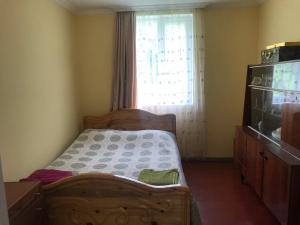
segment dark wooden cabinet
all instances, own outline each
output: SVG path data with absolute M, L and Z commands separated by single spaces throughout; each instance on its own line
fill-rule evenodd
M 239 167 L 243 178 L 245 176 L 245 183 L 255 191 L 270 211 L 278 220 L 283 225 L 300 225 L 300 153 L 293 147 L 283 143 L 279 146 L 263 136 L 246 127 L 238 127 L 236 132 L 235 143 L 235 158 L 242 154 L 245 154 L 245 159 Z M 245 143 L 244 147 L 236 145 L 236 143 L 241 143 Z M 237 158 L 234 160 L 241 163 Z
M 41 191 L 41 187 L 39 182 L 6 182 L 5 185 L 7 201 L 10 225 L 45 225 L 46 223 L 43 208 L 43 196 Z
M 270 211 L 278 220 L 283 225 L 300 225 L 300 115 L 300 60 L 295 61 L 283 62 L 270 64 L 250 65 L 248 67 L 246 81 L 246 88 L 244 106 L 243 125 L 237 128 L 234 143 L 234 155 L 236 164 L 239 165 L 242 181 L 247 184 L 254 190 Z

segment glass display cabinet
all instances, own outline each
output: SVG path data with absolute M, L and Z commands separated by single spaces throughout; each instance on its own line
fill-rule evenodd
M 244 114 L 244 126 L 247 126 L 263 135 L 274 142 L 279 144 L 282 140 L 283 141 L 295 147 L 300 148 L 300 130 L 299 126 L 300 118 L 300 61 L 295 61 L 291 62 L 280 63 L 269 65 L 254 65 L 248 67 L 247 83 L 246 92 Z
M 248 66 L 244 112 L 243 126 L 237 126 L 234 142 L 234 161 L 241 174 L 241 180 L 253 190 L 278 221 L 280 225 L 300 225 L 300 197 L 299 193 L 300 187 L 300 60 L 272 64 L 258 65 L 252 65 Z

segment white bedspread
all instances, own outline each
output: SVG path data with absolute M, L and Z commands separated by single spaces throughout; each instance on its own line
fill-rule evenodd
M 87 129 L 83 132 L 64 153 L 47 167 L 49 169 L 54 169 L 70 171 L 81 173 L 97 172 L 110 173 L 131 178 L 136 179 L 141 171 L 146 168 L 157 170 L 163 170 L 177 168 L 180 172 L 180 184 L 186 184 L 182 170 L 179 153 L 175 138 L 173 134 L 165 131 L 155 130 L 127 131 Z

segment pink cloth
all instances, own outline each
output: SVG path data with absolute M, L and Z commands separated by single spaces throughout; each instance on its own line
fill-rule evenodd
M 32 173 L 29 177 L 20 180 L 23 181 L 39 181 L 44 185 L 46 185 L 57 181 L 64 178 L 68 177 L 73 176 L 73 173 L 70 171 L 51 170 L 48 169 L 40 169 L 42 170 L 37 170 Z

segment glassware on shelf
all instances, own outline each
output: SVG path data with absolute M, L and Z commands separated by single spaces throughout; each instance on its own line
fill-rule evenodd
M 280 141 L 281 139 L 281 127 L 277 129 L 272 132 L 272 137 Z
M 262 85 L 262 78 L 260 77 L 254 77 L 251 83 L 251 85 L 259 86 Z

